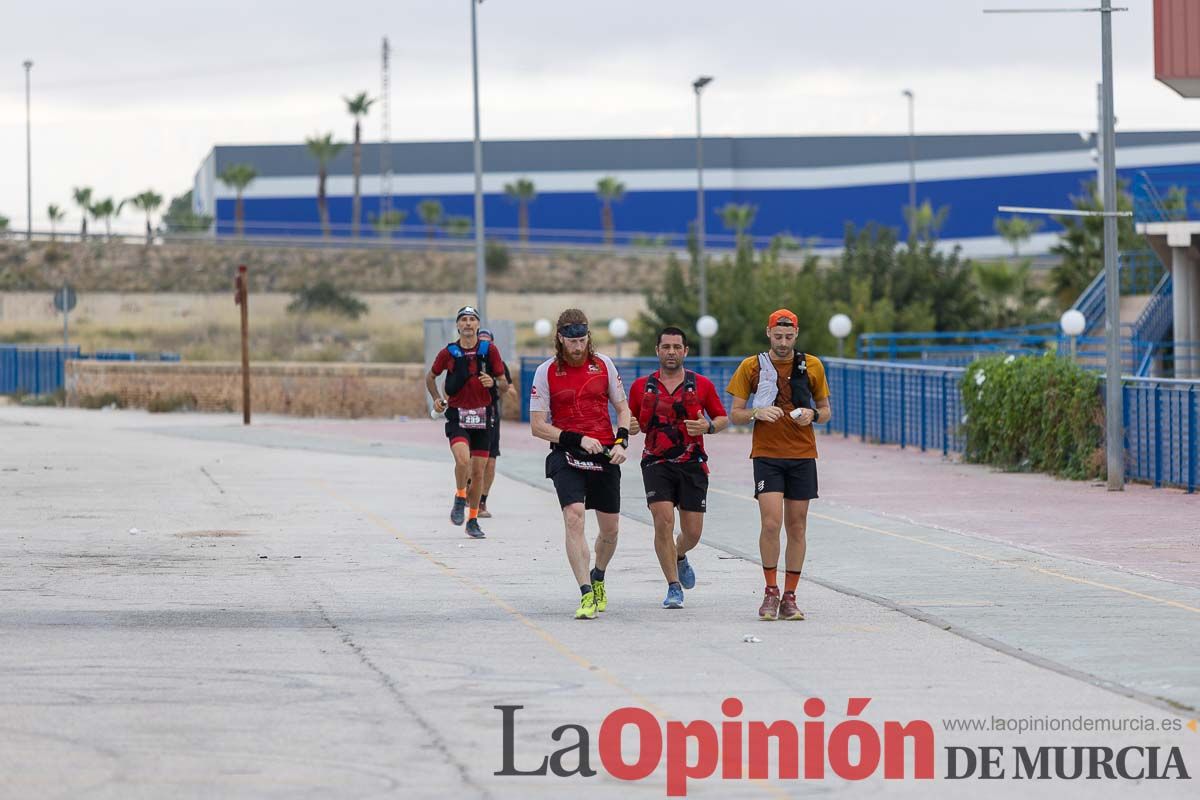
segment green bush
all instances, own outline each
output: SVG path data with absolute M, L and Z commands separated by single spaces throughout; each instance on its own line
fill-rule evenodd
M 293 301 L 286 307 L 289 313 L 306 313 L 318 311 L 326 311 L 356 320 L 368 311 L 367 304 L 356 298 L 352 294 L 342 291 L 330 281 L 323 280 L 311 286 L 304 286 L 295 292 Z
M 489 272 L 498 275 L 507 274 L 511 265 L 510 251 L 502 240 L 490 239 L 485 242 L 485 263 Z
M 1086 479 L 1105 476 L 1104 437 L 1104 417 L 1100 383 L 1096 376 L 1069 360 L 1052 354 L 1043 356 L 996 356 L 974 362 L 966 369 L 961 386 L 964 408 L 965 458 L 968 462 L 988 464 L 1008 470 L 1046 472 L 1063 478 Z
M 100 409 L 112 406 L 119 408 L 123 408 L 124 404 L 119 395 L 111 392 L 108 392 L 96 395 L 81 395 L 79 398 L 79 407 L 86 409 Z
M 194 395 L 187 393 L 170 395 L 156 395 L 148 402 L 147 409 L 150 413 L 164 413 L 178 411 L 194 411 L 197 406 L 197 401 Z

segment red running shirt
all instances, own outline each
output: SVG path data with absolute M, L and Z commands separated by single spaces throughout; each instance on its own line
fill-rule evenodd
M 478 344 L 473 349 L 463 351 L 467 361 L 470 377 L 458 393 L 448 397 L 448 405 L 455 408 L 466 409 L 482 408 L 491 405 L 492 401 L 490 390 L 484 387 L 477 377 L 479 373 Z M 494 377 L 505 375 L 505 367 L 498 349 L 493 341 L 489 348 L 487 359 L 488 373 Z M 456 361 L 447 348 L 443 348 L 436 356 L 431 369 L 432 373 L 436 376 L 454 367 Z
M 656 414 L 673 422 L 674 431 L 668 433 L 661 431 L 642 431 L 644 440 L 642 465 L 669 461 L 675 463 L 704 462 L 708 460 L 703 443 L 703 435 L 693 437 L 687 433 L 683 417 L 679 415 L 685 399 L 684 384 L 682 380 L 673 393 L 668 393 L 662 385 L 658 370 L 652 374 L 660 379 L 660 391 L 657 396 Z M 711 419 L 728 415 L 713 383 L 702 375 L 696 373 L 695 380 L 696 398 L 704 412 Z M 649 376 L 642 376 L 633 383 L 629 392 L 629 401 L 633 418 L 639 418 Z M 681 451 L 672 458 L 667 458 L 667 452 L 674 450 Z
M 615 436 L 609 413 L 609 405 L 624 401 L 626 397 L 619 375 L 611 359 L 600 353 L 578 366 L 559 364 L 554 357 L 542 363 L 535 372 L 529 403 L 530 412 L 548 412 L 547 421 L 561 430 L 572 431 L 597 439 L 602 445 L 609 446 L 615 442 Z

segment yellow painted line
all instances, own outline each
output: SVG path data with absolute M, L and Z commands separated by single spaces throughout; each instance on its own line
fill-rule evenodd
M 1018 568 L 1080 584 L 1112 591 L 1156 603 L 1199 614 L 1200 608 L 1177 601 L 1159 597 L 1088 579 L 1072 576 L 1057 571 L 1035 566 L 1014 563 L 1006 560 L 930 541 L 919 537 L 907 535 L 810 511 L 808 516 L 844 526 L 903 540 L 969 557 L 978 560 L 1003 566 Z M 757 503 L 753 497 L 709 486 L 709 491 Z
M 338 494 L 325 481 L 311 481 L 332 498 L 346 507 L 364 516 L 374 524 L 392 535 L 396 539 L 451 578 L 480 595 L 511 615 L 537 635 L 559 653 L 591 674 L 598 675 L 614 688 L 624 692 L 664 721 L 671 719 L 667 712 L 624 684 L 605 668 L 595 665 L 502 599 L 486 588 L 458 574 L 433 554 L 410 539 L 386 520 L 369 511 L 355 505 Z M 751 784 L 778 798 L 785 800 L 790 796 L 781 789 L 759 779 L 745 779 Z M 748 764 L 743 760 L 743 774 L 748 770 Z

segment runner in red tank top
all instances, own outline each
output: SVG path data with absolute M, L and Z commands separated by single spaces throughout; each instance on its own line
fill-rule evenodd
M 707 455 L 704 450 L 703 435 L 717 433 L 730 425 L 727 413 L 711 380 L 683 368 L 688 349 L 686 333 L 678 327 L 666 327 L 659 333 L 656 351 L 661 368 L 652 375 L 638 378 L 630 388 L 631 433 L 643 432 L 646 437 L 641 465 L 647 502 L 654 522 L 656 553 L 668 585 L 664 608 L 683 608 L 683 590 L 695 587 L 695 573 L 685 554 L 699 543 L 702 532 L 708 485 Z M 679 511 L 680 536 L 674 537 L 676 507 Z
M 540 365 L 535 373 L 529 406 L 533 436 L 551 442 L 551 451 L 546 460 L 546 474 L 554 483 L 564 518 L 567 555 L 582 595 L 576 619 L 593 619 L 607 607 L 605 571 L 617 544 L 620 503 L 620 464 L 625 461 L 630 412 L 616 367 L 608 357 L 594 353 L 585 313 L 577 309 L 568 309 L 559 316 L 556 340 L 556 356 Z M 591 559 L 584 531 L 585 509 L 595 510 L 600 531 L 595 542 L 595 568 L 588 570 Z M 618 430 L 614 433 L 608 406 L 616 409 Z
M 438 353 L 426 378 L 426 386 L 433 403 L 435 413 L 445 415 L 445 429 L 455 461 L 456 492 L 450 516 L 453 525 L 462 525 L 468 504 L 470 509 L 465 531 L 471 538 L 484 538 L 478 519 L 485 472 L 491 448 L 492 432 L 491 420 L 495 394 L 506 389 L 504 366 L 499 352 L 491 342 L 482 343 L 478 336 L 480 323 L 478 312 L 472 306 L 464 306 L 457 313 L 456 322 L 459 338 Z M 448 399 L 443 398 L 436 381 L 443 372 L 447 373 L 445 388 Z

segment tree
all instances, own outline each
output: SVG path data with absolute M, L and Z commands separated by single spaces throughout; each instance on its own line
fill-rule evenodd
M 145 213 L 146 217 L 146 243 L 150 244 L 153 237 L 153 229 L 151 223 L 151 213 L 161 205 L 163 197 L 151 190 L 147 190 L 129 199 L 134 206 Z
M 1018 216 L 1013 216 L 1008 218 L 996 217 L 994 221 L 994 229 L 1013 248 L 1013 257 L 1018 259 L 1020 246 L 1031 238 L 1043 225 L 1043 219 L 1034 219 Z
M 10 219 L 4 215 L 0 215 L 0 234 L 6 233 L 8 230 L 8 226 L 10 222 Z
M 372 226 L 380 238 L 390 239 L 393 231 L 398 230 L 404 223 L 408 215 L 407 211 L 393 209 L 378 215 L 373 214 L 369 217 Z
M 1070 307 L 1082 292 L 1103 268 L 1103 217 L 1097 216 L 1080 217 L 1065 216 L 1054 218 L 1063 228 L 1058 242 L 1049 251 L 1060 257 L 1060 262 L 1051 271 L 1051 282 L 1060 310 Z M 1117 217 L 1118 249 L 1124 251 L 1139 249 L 1139 239 L 1132 217 Z M 1083 184 L 1084 194 L 1071 196 L 1073 208 L 1085 211 L 1103 211 L 1103 205 L 1096 190 L 1096 182 L 1092 180 Z M 1127 181 L 1119 181 L 1117 207 L 1119 211 L 1133 211 L 1132 197 L 1126 192 Z
M 81 236 L 81 240 L 87 238 L 87 219 L 91 209 L 91 203 L 93 190 L 89 187 L 75 187 L 73 190 L 73 201 L 82 209 Z
M 245 163 L 234 163 L 226 166 L 218 177 L 223 184 L 235 190 L 236 195 L 235 206 L 235 235 L 241 238 L 244 234 L 245 217 L 244 210 L 244 191 L 257 177 L 257 171 L 253 165 Z
M 361 195 L 360 191 L 361 171 L 361 119 L 369 112 L 369 108 L 376 101 L 369 98 L 367 92 L 362 92 L 352 97 L 342 97 L 346 104 L 348 113 L 354 118 L 353 151 L 352 163 L 353 179 L 352 224 L 352 237 L 358 239 L 361 213 Z
M 935 212 L 930 201 L 926 200 L 915 209 L 905 208 L 905 216 L 910 234 L 910 242 L 927 242 L 936 239 L 949 214 L 949 206 L 941 206 Z
M 189 233 L 207 231 L 212 224 L 213 218 L 209 215 L 197 214 L 193 208 L 193 194 L 191 189 L 183 194 L 172 198 L 167 210 L 161 219 L 162 223 L 170 233 Z
M 306 143 L 309 153 L 318 161 L 318 183 L 317 202 L 323 237 L 328 238 L 330 234 L 330 223 L 326 193 L 326 185 L 329 163 L 345 148 L 345 143 L 334 142 L 332 133 L 328 133 L 323 136 L 315 135 L 307 138 Z
M 465 216 L 450 216 L 445 219 L 444 225 L 448 235 L 455 238 L 464 238 L 470 235 L 472 228 L 472 221 L 471 217 Z
M 444 212 L 442 203 L 435 199 L 424 199 L 417 205 L 417 214 L 425 226 L 428 240 L 432 243 L 439 225 L 443 222 Z
M 727 230 L 734 230 L 736 245 L 739 249 L 743 246 L 746 231 L 753 225 L 757 210 L 757 206 L 749 204 L 740 204 L 728 203 L 717 210 Z
M 125 200 L 116 204 L 113 198 L 109 197 L 98 201 L 89 208 L 89 212 L 96 221 L 103 221 L 105 225 L 106 235 L 106 239 L 111 239 L 111 222 L 113 218 L 119 216 L 125 204 Z
M 612 209 L 612 204 L 623 199 L 626 187 L 623 183 L 613 176 L 607 176 L 597 181 L 597 194 L 601 202 L 601 218 L 605 244 L 609 245 L 613 243 L 615 228 Z
M 529 235 L 529 204 L 536 199 L 536 192 L 534 182 L 526 178 L 521 178 L 504 186 L 504 190 L 508 198 L 518 204 L 518 222 L 519 240 L 523 243 L 527 243 Z
M 974 274 L 982 305 L 982 317 L 976 327 L 983 329 L 998 329 L 1015 327 L 1049 320 L 1052 314 L 1044 301 L 1048 300 L 1032 279 L 1031 262 L 1027 259 L 1015 266 L 1002 262 L 982 262 L 974 264 Z
M 66 215 L 64 210 L 56 204 L 50 204 L 47 208 L 47 216 L 50 222 L 51 228 L 51 241 L 55 241 L 56 237 L 56 224 L 64 220 Z

